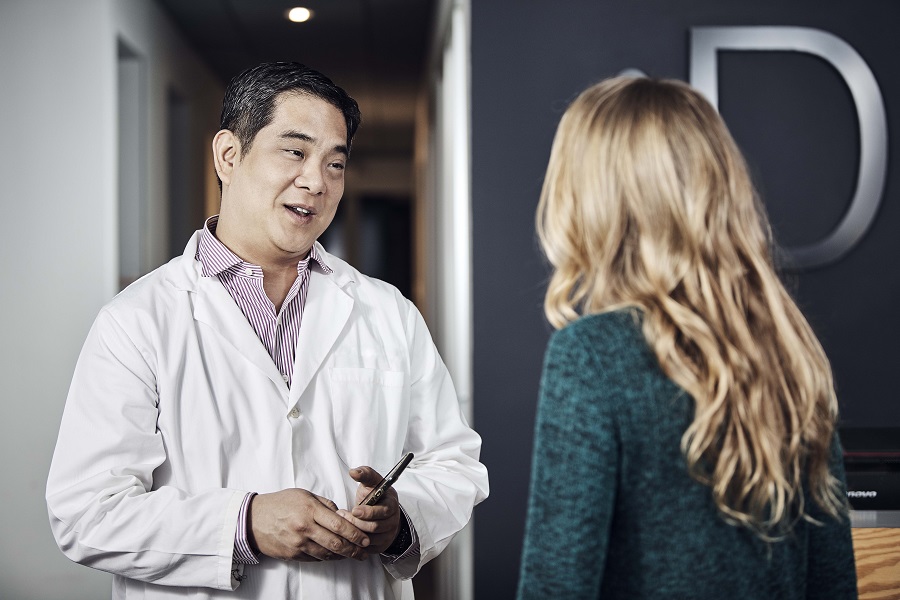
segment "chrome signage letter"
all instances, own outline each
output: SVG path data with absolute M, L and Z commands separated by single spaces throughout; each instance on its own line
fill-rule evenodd
M 855 50 L 840 38 L 824 31 L 803 27 L 755 26 L 751 27 L 698 27 L 691 30 L 690 82 L 718 108 L 717 54 L 718 50 L 747 51 L 791 51 L 808 53 L 828 61 L 842 76 L 850 91 L 857 111 L 860 130 L 860 156 L 856 188 L 848 209 L 838 226 L 822 239 L 810 245 L 785 249 L 795 268 L 809 268 L 822 266 L 836 261 L 850 251 L 870 227 L 880 204 L 887 173 L 887 119 L 883 100 L 873 73 Z

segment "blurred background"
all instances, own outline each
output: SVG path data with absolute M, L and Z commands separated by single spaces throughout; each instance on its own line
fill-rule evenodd
M 452 374 L 465 412 L 484 439 L 482 458 L 491 474 L 491 497 L 475 510 L 473 525 L 413 581 L 419 598 L 500 599 L 514 596 L 527 496 L 534 412 L 543 352 L 550 330 L 540 311 L 548 270 L 533 235 L 534 213 L 555 127 L 568 102 L 585 86 L 625 71 L 691 81 L 715 100 L 750 164 L 775 228 L 789 285 L 821 337 L 835 368 L 852 486 L 886 485 L 876 503 L 854 499 L 854 526 L 900 527 L 900 444 L 900 410 L 892 376 L 900 364 L 900 271 L 894 265 L 900 255 L 899 151 L 900 79 L 895 29 L 900 20 L 900 5 L 891 0 L 840 1 L 590 0 L 533 1 L 483 0 L 0 0 L 0 249 L 2 410 L 0 445 L 4 511 L 0 512 L 0 599 L 109 598 L 110 576 L 69 563 L 55 546 L 47 521 L 44 486 L 69 381 L 81 344 L 99 308 L 125 285 L 182 252 L 188 236 L 218 209 L 218 189 L 208 149 L 218 125 L 223 90 L 231 77 L 265 60 L 296 60 L 322 71 L 358 100 L 364 117 L 350 158 L 345 197 L 324 244 L 365 272 L 391 282 L 420 307 Z M 287 12 L 301 4 L 313 14 L 306 22 L 291 22 Z

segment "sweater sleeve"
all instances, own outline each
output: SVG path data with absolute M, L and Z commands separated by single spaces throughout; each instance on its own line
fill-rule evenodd
M 519 599 L 571 598 L 598 598 L 604 569 L 615 496 L 619 455 L 615 425 L 606 395 L 612 392 L 592 357 L 593 353 L 570 327 L 554 334 L 546 355 L 539 397 L 525 538 L 518 592 Z
M 857 582 L 850 524 L 848 515 L 842 515 L 837 519 L 827 514 L 814 502 L 810 502 L 809 514 L 823 525 L 810 525 L 809 547 L 808 551 L 807 598 L 825 600 L 854 599 L 858 597 Z M 831 472 L 839 481 L 842 494 L 846 492 L 846 479 L 841 445 L 836 431 L 831 445 L 830 467 Z

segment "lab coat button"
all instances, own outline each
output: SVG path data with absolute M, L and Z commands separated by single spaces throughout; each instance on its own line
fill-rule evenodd
M 300 411 L 296 408 L 295 408 L 290 411 L 289 415 L 290 417 L 295 419 L 299 417 L 300 415 Z

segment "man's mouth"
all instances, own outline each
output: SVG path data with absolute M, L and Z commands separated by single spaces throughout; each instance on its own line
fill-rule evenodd
M 292 206 L 286 205 L 286 208 L 302 216 L 311 216 L 315 214 L 312 210 L 299 206 Z

